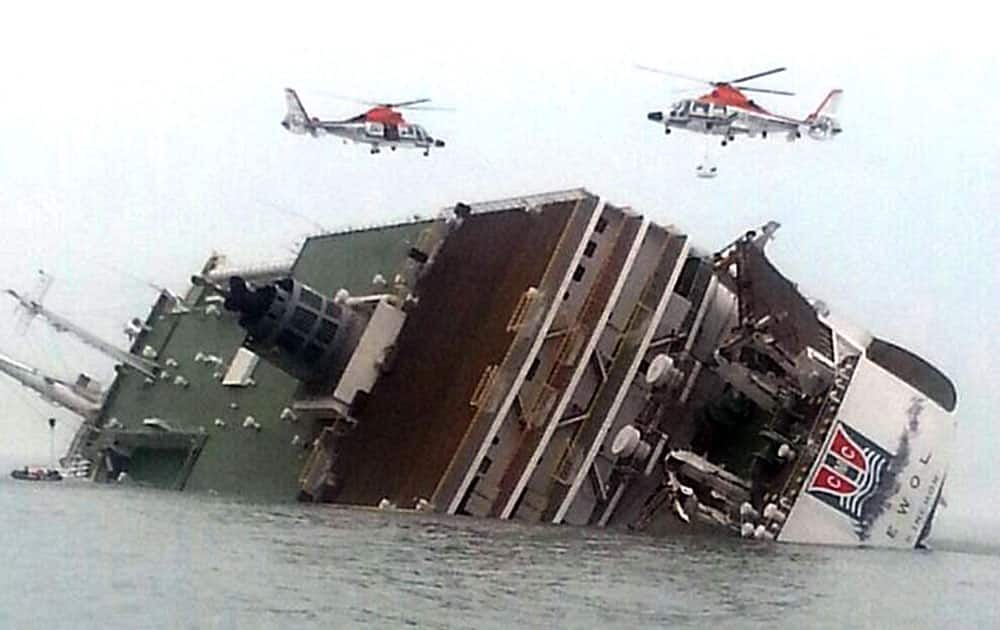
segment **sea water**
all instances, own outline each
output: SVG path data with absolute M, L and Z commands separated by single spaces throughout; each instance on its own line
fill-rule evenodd
M 991 549 L 949 545 L 926 553 L 799 546 L 691 536 L 665 538 L 565 526 L 535 526 L 459 517 L 297 504 L 256 504 L 217 497 L 84 482 L 35 483 L 0 480 L 0 512 L 3 516 L 0 551 L 0 628 L 556 628 L 917 628 L 1000 627 L 1000 557 Z

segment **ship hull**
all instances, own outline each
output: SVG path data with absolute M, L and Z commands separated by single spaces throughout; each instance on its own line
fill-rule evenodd
M 125 474 L 136 483 L 270 500 L 298 500 L 422 510 L 531 522 L 619 528 L 663 535 L 688 529 L 786 542 L 914 548 L 926 538 L 945 478 L 955 427 L 955 390 L 946 377 L 917 356 L 836 319 L 822 303 L 804 296 L 763 254 L 776 223 L 753 231 L 713 253 L 702 252 L 683 231 L 577 189 L 448 208 L 436 218 L 310 238 L 292 265 L 226 271 L 218 257 L 210 258 L 180 306 L 161 299 L 152 309 L 131 350 L 166 366 L 156 379 L 123 368 L 97 417 L 80 429 L 72 455 L 95 462 L 94 479 L 113 480 Z

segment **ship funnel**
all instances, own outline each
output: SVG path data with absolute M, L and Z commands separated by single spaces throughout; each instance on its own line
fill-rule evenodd
M 259 286 L 249 283 L 242 276 L 230 276 L 224 304 L 227 310 L 239 313 L 239 324 L 247 333 L 243 345 L 261 357 L 298 379 L 311 384 L 330 383 L 341 374 L 357 343 L 366 321 L 362 315 L 292 278 L 287 277 Z

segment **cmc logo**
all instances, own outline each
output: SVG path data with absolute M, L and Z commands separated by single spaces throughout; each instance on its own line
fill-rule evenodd
M 807 489 L 808 493 L 847 516 L 860 528 L 863 524 L 863 511 L 866 501 L 874 494 L 892 459 L 892 455 L 877 444 L 842 422 L 838 422 L 833 429 L 834 434 L 826 451 L 820 458 L 821 463 Z

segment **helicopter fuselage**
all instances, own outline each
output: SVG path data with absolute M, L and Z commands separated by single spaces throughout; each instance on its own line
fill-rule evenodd
M 286 88 L 286 99 L 288 110 L 281 124 L 288 131 L 295 134 L 313 136 L 330 135 L 338 137 L 345 141 L 371 145 L 370 153 L 379 153 L 383 146 L 395 150 L 400 147 L 422 149 L 427 156 L 431 148 L 444 148 L 445 141 L 433 138 L 421 125 L 408 123 L 399 112 L 394 110 L 390 104 L 375 107 L 355 117 L 343 120 L 322 120 L 307 115 L 294 91 Z
M 667 135 L 674 128 L 709 135 L 722 136 L 723 147 L 738 135 L 766 138 L 769 133 L 785 133 L 788 140 L 793 141 L 801 137 L 803 131 L 815 140 L 828 140 L 841 133 L 841 128 L 832 111 L 826 112 L 827 104 L 839 100 L 840 90 L 834 90 L 814 113 L 804 119 L 799 119 L 772 113 L 762 108 L 735 89 L 728 86 L 721 86 L 710 93 L 696 99 L 683 99 L 673 104 L 669 112 L 650 112 L 647 116 L 649 120 L 663 124 Z
M 426 153 L 430 148 L 442 148 L 445 142 L 433 138 L 419 125 L 385 123 L 368 121 L 347 122 L 316 121 L 298 128 L 292 127 L 287 128 L 293 133 L 308 134 L 318 137 L 322 135 L 329 135 L 341 138 L 345 141 L 370 145 L 373 153 L 378 153 L 383 146 L 394 150 L 401 148 L 423 149 Z

